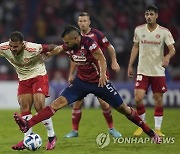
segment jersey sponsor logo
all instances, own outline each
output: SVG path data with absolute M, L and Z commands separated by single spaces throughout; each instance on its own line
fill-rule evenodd
M 28 60 L 30 61 L 22 61 L 26 63 L 22 63 L 20 60 L 19 63 L 13 60 L 15 59 L 11 58 L 9 60 L 11 64 L 15 64 L 13 65 L 20 67 L 25 67 L 26 65 L 26 67 L 31 65 L 32 63 L 32 61 Z
M 93 43 L 89 48 L 90 52 L 91 51 L 97 48 L 97 44 Z
M 72 55 L 72 59 L 76 62 L 85 62 L 86 61 L 86 57 L 84 56 Z
M 160 45 L 161 43 L 161 41 L 151 41 L 145 40 L 141 40 L 141 43 L 144 44 L 149 44 Z

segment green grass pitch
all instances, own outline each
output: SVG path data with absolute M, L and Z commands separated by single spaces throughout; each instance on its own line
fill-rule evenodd
M 82 109 L 82 117 L 79 130 L 79 138 L 67 139 L 62 137 L 71 130 L 71 108 L 67 107 L 57 112 L 53 118 L 54 128 L 58 139 L 56 147 L 53 151 L 46 151 L 45 146 L 47 141 L 46 130 L 41 123 L 37 125 L 33 128 L 34 132 L 38 133 L 42 137 L 43 143 L 42 147 L 33 153 L 42 154 L 50 153 L 57 154 L 111 154 L 136 154 L 134 153 L 143 154 L 171 154 L 180 153 L 180 109 L 172 109 L 164 108 L 164 116 L 162 129 L 166 136 L 175 138 L 174 143 L 164 143 L 159 145 L 150 143 L 151 142 L 143 143 L 114 143 L 112 137 L 110 143 L 107 147 L 103 148 L 99 148 L 96 142 L 96 136 L 101 133 L 108 131 L 107 126 L 104 118 L 100 109 Z M 27 150 L 21 151 L 15 151 L 11 149 L 11 146 L 19 141 L 23 138 L 23 134 L 19 131 L 18 127 L 14 121 L 13 116 L 14 110 L 0 110 L 0 154 L 29 154 L 33 152 Z M 113 116 L 115 128 L 123 134 L 123 137 L 132 137 L 133 132 L 137 127 L 125 118 L 124 116 L 113 110 Z M 154 127 L 153 108 L 146 109 L 147 120 L 148 124 L 153 128 Z M 147 137 L 144 133 L 141 137 Z

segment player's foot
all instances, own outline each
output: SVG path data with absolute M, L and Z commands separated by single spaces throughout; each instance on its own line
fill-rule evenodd
M 19 126 L 20 130 L 24 133 L 28 131 L 29 129 L 27 121 L 20 116 L 16 113 L 14 113 L 14 118 L 16 122 Z
M 158 136 L 159 135 L 155 133 L 157 132 L 154 132 L 152 129 L 151 132 L 152 130 L 152 135 L 150 135 L 151 138 L 154 143 L 158 144 L 162 143 L 162 137 Z
M 15 150 L 24 150 L 25 148 L 23 141 L 23 140 L 18 143 L 12 146 L 12 149 Z
M 46 146 L 46 150 L 50 150 L 54 149 L 56 144 L 57 138 L 56 136 L 52 137 L 48 137 L 48 142 Z
M 161 131 L 160 129 L 155 129 L 156 134 L 161 137 L 164 137 L 165 136 Z
M 109 132 L 113 137 L 117 138 L 120 138 L 122 136 L 116 129 L 112 128 L 110 130 L 109 128 Z
M 67 138 L 71 138 L 78 137 L 78 132 L 73 130 L 72 131 L 63 137 Z
M 137 127 L 139 128 L 133 133 L 133 136 L 140 136 L 143 132 L 142 128 L 141 127 Z

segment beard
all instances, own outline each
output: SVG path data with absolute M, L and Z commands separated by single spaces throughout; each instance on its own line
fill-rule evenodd
M 78 44 L 74 44 L 72 47 L 68 47 L 72 50 L 74 50 L 78 49 Z

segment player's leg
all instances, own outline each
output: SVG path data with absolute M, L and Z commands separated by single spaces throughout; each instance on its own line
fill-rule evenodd
M 100 89 L 99 88 L 101 87 L 95 88 L 94 86 L 95 91 L 94 94 L 99 97 L 102 98 L 112 106 L 119 112 L 126 116 L 128 119 L 138 126 L 141 127 L 146 134 L 155 140 L 156 143 L 159 142 L 159 136 L 151 129 L 149 127 L 139 116 L 137 112 L 132 108 L 128 107 L 123 101 L 118 92 L 110 82 L 105 85 L 107 86 L 105 86 Z
M 118 138 L 122 136 L 114 127 L 112 115 L 111 108 L 111 106 L 103 100 L 99 98 L 98 99 L 98 100 L 101 106 L 103 114 L 108 126 L 109 130 L 109 132 L 113 137 Z
M 142 75 L 138 74 L 136 78 L 135 87 L 134 93 L 135 101 L 136 109 L 138 114 L 143 121 L 146 122 L 145 115 L 145 107 L 143 103 L 143 101 L 144 97 L 149 85 L 149 77 Z M 142 134 L 143 130 L 139 127 L 133 134 L 135 136 L 140 136 Z
M 153 141 L 157 143 L 161 143 L 162 141 L 161 137 L 160 139 L 159 137 L 146 123 L 142 121 L 142 120 L 137 113 L 133 108 L 129 107 L 124 103 L 123 103 L 119 106 L 114 108 L 116 109 L 116 110 L 124 115 L 131 121 L 138 126 L 142 128 L 142 129 L 149 137 L 153 139 Z
M 84 100 L 80 100 L 76 101 L 73 105 L 72 114 L 72 131 L 68 133 L 68 134 L 63 137 L 68 138 L 78 137 L 78 132 L 79 124 L 81 119 L 82 111 L 81 113 L 81 108 L 83 101 Z
M 32 118 L 31 109 L 33 102 L 33 95 L 31 94 L 22 94 L 18 96 L 18 101 L 20 106 L 20 110 L 21 116 L 23 119 L 30 120 Z M 22 140 L 16 144 L 12 146 L 12 149 L 17 150 L 21 150 L 25 149 L 25 147 L 23 143 L 23 140 Z M 25 134 L 24 132 L 24 137 L 30 134 L 31 132 L 32 134 L 32 128 L 30 128 Z
M 80 100 L 85 97 L 88 93 L 84 87 L 85 86 L 81 86 L 82 83 L 82 85 L 85 83 L 78 79 L 75 79 L 73 82 L 73 86 L 70 86 L 65 89 L 61 94 L 61 96 L 51 103 L 51 105 L 46 107 L 41 110 L 29 120 L 27 121 L 23 119 L 16 113 L 14 113 L 14 118 L 16 122 L 19 126 L 20 130 L 23 132 L 27 132 L 29 128 L 30 128 L 40 122 L 53 116 L 57 110 L 58 110 L 64 107 L 69 104 L 71 104 L 77 101 L 78 100 Z M 86 85 L 85 87 L 87 87 Z
M 160 136 L 166 136 L 161 132 L 161 128 L 163 117 L 163 95 L 167 90 L 166 81 L 165 77 L 151 77 L 151 86 L 153 93 L 153 95 L 155 103 L 154 117 L 155 123 L 155 129 L 156 133 Z
M 161 93 L 154 93 L 155 108 L 154 112 L 155 128 L 155 132 L 160 136 L 166 136 L 161 132 L 161 128 L 163 117 L 163 100 L 162 102 L 163 98 L 163 94 Z
M 45 97 L 49 96 L 48 95 L 49 87 L 48 80 L 48 76 L 46 75 L 42 76 L 38 76 L 33 80 L 35 81 L 32 86 L 33 88 L 33 97 L 34 107 L 37 112 L 38 112 L 45 107 Z M 42 122 L 43 124 L 47 130 L 48 142 L 46 146 L 47 151 L 48 150 L 51 150 L 55 148 L 56 142 L 57 139 L 54 131 L 52 119 L 50 118 L 43 121 Z
M 145 115 L 145 107 L 143 103 L 143 101 L 145 94 L 145 90 L 141 89 L 135 89 L 134 91 L 136 108 L 138 114 L 143 121 L 146 122 Z M 135 136 L 140 136 L 143 132 L 143 131 L 140 126 L 139 128 L 137 128 L 135 132 L 132 134 Z

